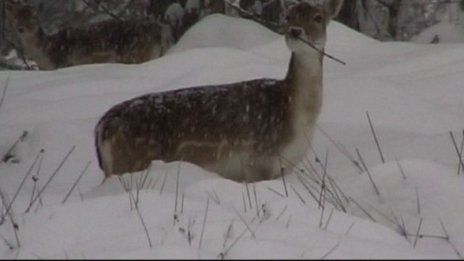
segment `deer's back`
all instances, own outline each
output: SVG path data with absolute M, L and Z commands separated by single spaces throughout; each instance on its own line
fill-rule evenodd
M 108 21 L 82 28 L 68 28 L 60 31 L 52 35 L 46 35 L 42 33 L 41 40 L 57 67 L 96 62 L 112 62 L 135 63 L 145 62 L 152 58 L 153 48 L 159 48 L 161 41 L 161 28 L 157 25 L 148 21 L 136 22 L 138 21 Z
M 217 86 L 198 87 L 140 96 L 117 105 L 109 110 L 101 119 L 97 127 L 97 137 L 101 137 L 103 141 L 112 139 L 116 136 L 120 137 L 117 146 L 123 146 L 126 152 L 132 151 L 138 154 L 167 161 L 183 160 L 202 165 L 219 160 L 223 151 L 234 152 L 245 151 L 262 155 L 276 153 L 281 145 L 292 139 L 292 109 L 290 105 L 293 93 L 285 81 L 261 79 L 239 83 Z

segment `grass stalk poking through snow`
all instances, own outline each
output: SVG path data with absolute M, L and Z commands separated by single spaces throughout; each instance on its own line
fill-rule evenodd
M 374 128 L 368 111 L 366 111 L 367 118 L 370 126 L 370 129 L 373 135 L 375 143 L 379 153 L 382 162 L 384 165 L 385 161 L 384 156 L 379 142 L 377 136 L 377 135 Z
M 359 163 L 351 155 L 348 151 L 342 144 L 338 143 L 323 129 L 320 126 L 316 125 L 316 126 L 322 133 L 337 149 L 338 150 L 348 159 L 359 173 L 361 173 L 364 171 L 363 170 Z
M 174 208 L 173 221 L 173 225 L 177 222 L 179 218 L 178 215 L 177 207 L 178 205 L 178 201 L 179 187 L 180 171 L 181 163 L 179 162 L 178 164 L 176 180 L 175 198 Z
M 380 195 L 380 193 L 370 173 L 370 172 L 361 155 L 358 148 L 356 148 L 356 152 L 360 160 L 362 165 L 366 172 L 374 188 L 375 192 L 379 197 Z
M 41 149 L 35 158 L 32 164 L 28 170 L 26 174 L 21 182 L 14 195 L 6 209 L 4 214 L 6 217 L 9 213 L 12 207 L 12 206 L 20 192 L 27 179 L 32 172 L 32 171 L 38 160 L 40 156 L 43 152 Z
M 13 144 L 2 157 L 0 164 L 7 161 L 10 156 L 11 156 L 10 154 L 17 145 L 17 144 L 25 139 L 28 135 L 28 131 L 23 131 L 23 132 L 20 137 L 19 136 Z
M 2 106 L 6 96 L 6 92 L 9 85 L 10 79 L 10 74 L 8 74 L 2 93 L 0 97 L 0 110 Z
M 462 134 L 462 138 L 461 142 L 460 151 L 461 159 L 463 158 L 464 146 L 464 130 L 463 128 Z M 462 172 L 464 171 L 464 167 L 461 167 L 462 165 L 458 163 L 458 175 Z
M 83 170 L 80 174 L 79 176 L 73 184 L 69 191 L 65 197 L 62 202 L 62 204 L 64 204 L 70 196 L 77 185 L 83 176 L 87 171 L 90 165 L 91 165 L 91 161 L 88 161 L 88 162 Z
M 50 177 L 45 184 L 39 191 L 37 194 L 37 195 L 31 202 L 29 206 L 26 210 L 26 213 L 30 211 L 30 209 L 35 202 L 45 190 L 53 179 L 57 174 L 69 157 L 74 150 L 76 146 L 73 146 L 60 163 L 56 169 Z
M 446 239 L 447 241 L 451 246 L 455 252 L 457 256 L 461 259 L 464 259 L 464 257 L 457 248 L 451 240 L 450 236 L 444 224 L 440 218 L 440 223 L 443 230 L 446 236 Z
M 421 227 L 423 219 L 421 218 L 419 223 L 415 238 L 413 246 L 414 246 L 414 248 L 416 247 L 419 237 Z
M 462 155 L 459 148 L 458 147 L 456 140 L 452 131 L 449 132 L 449 133 L 453 144 L 458 157 L 459 163 L 462 169 L 464 169 L 464 162 L 462 156 Z M 459 174 L 459 167 L 458 169 L 458 176 Z M 464 137 L 463 138 L 464 140 Z
M 208 212 L 209 208 L 209 197 L 207 197 L 206 207 L 204 216 L 203 221 L 201 233 L 199 243 L 198 249 L 200 250 L 202 246 L 202 243 L 205 229 L 206 225 Z
M 235 208 L 233 208 L 235 213 L 239 218 L 245 226 L 250 233 L 252 237 L 252 238 L 256 238 L 255 234 L 254 233 L 249 225 L 246 221 Z

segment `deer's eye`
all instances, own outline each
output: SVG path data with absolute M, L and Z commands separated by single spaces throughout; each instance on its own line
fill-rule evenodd
M 322 15 L 318 13 L 319 14 L 317 14 L 313 17 L 313 21 L 317 23 L 322 23 L 323 19 Z

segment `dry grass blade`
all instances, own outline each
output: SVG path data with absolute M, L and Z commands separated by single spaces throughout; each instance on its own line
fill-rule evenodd
M 233 209 L 235 213 L 239 218 L 245 226 L 250 233 L 252 237 L 252 238 L 256 238 L 256 236 L 249 225 L 246 221 L 234 207 Z
M 403 178 L 404 181 L 405 179 L 406 181 L 407 177 L 402 167 L 402 166 L 398 160 L 396 158 L 396 162 L 401 174 Z
M 230 244 L 228 248 L 221 252 L 218 256 L 218 258 L 222 260 L 225 259 L 225 258 L 229 252 L 239 241 L 245 234 L 248 230 L 246 229 L 244 229 L 240 235 Z
M 253 191 L 255 202 L 256 209 L 258 218 L 260 217 L 260 211 L 258 198 L 256 189 L 256 185 L 254 183 L 253 186 Z
M 45 190 L 56 175 L 62 167 L 74 150 L 76 146 L 73 146 L 60 163 L 56 169 L 50 177 L 42 188 L 38 191 L 37 195 L 31 202 L 29 206 L 26 210 L 26 214 L 30 209 L 35 202 L 41 195 Z
M 330 249 L 327 253 L 320 258 L 320 259 L 324 259 L 332 253 L 339 247 L 340 243 L 339 241 L 335 246 Z
M 316 125 L 316 126 L 323 134 L 342 154 L 343 155 L 350 161 L 360 174 L 361 172 L 362 174 L 363 170 L 359 164 L 350 154 L 346 148 L 342 145 L 338 143 L 331 137 L 330 137 L 328 133 L 318 125 Z
M 361 155 L 358 148 L 356 148 L 356 151 L 359 158 L 363 167 L 365 170 L 372 184 L 377 195 L 380 196 L 380 193 L 370 173 L 370 172 Z
M 73 184 L 71 188 L 65 197 L 62 202 L 62 204 L 64 204 L 70 196 L 77 185 L 83 176 L 87 171 L 91 164 L 91 161 L 89 161 L 86 165 L 82 172 L 80 174 L 76 181 Z
M 150 248 L 152 248 L 153 247 L 151 239 L 146 225 L 142 215 L 140 211 L 138 204 L 135 209 L 138 215 L 140 221 L 143 227 L 147 240 L 148 243 Z M 131 194 L 129 195 L 133 197 L 133 195 Z M 133 200 L 135 200 L 134 198 Z
M 7 240 L 4 236 L 0 234 L 0 238 L 2 239 L 4 243 L 9 249 L 9 250 L 13 250 L 15 249 L 14 245 Z
M 276 218 L 275 220 L 278 221 L 286 210 L 287 210 L 288 206 L 289 205 L 285 205 L 285 206 Z
M 164 175 L 162 184 L 160 190 L 160 195 L 162 195 L 162 193 L 163 193 L 167 178 L 167 172 L 165 172 Z
M 286 197 L 288 197 L 289 196 L 287 186 L 284 175 L 284 168 L 281 168 L 281 175 L 280 173 L 282 181 Z
M 245 183 L 245 185 L 248 201 L 249 205 L 249 209 L 252 209 L 252 203 L 249 189 L 248 187 L 248 183 Z
M 463 155 L 464 149 L 464 129 L 462 132 L 462 137 L 460 149 L 461 158 L 461 160 Z M 458 164 L 458 175 L 462 172 L 464 171 L 464 168 L 461 168 L 461 164 Z
M 21 182 L 14 195 L 6 209 L 5 214 L 3 215 L 7 216 L 9 213 L 12 207 L 12 206 L 20 192 L 27 179 L 32 172 L 32 171 L 40 156 L 43 152 L 41 149 L 35 158 L 32 164 L 28 170 L 26 174 Z
M 421 218 L 419 223 L 415 238 L 413 246 L 414 246 L 414 248 L 416 247 L 419 237 L 421 227 L 423 219 Z
M 377 222 L 373 216 L 368 212 L 356 201 L 352 198 L 350 196 L 350 201 L 352 201 L 362 212 L 366 214 L 366 216 L 368 216 L 373 222 Z
M 20 248 L 21 247 L 21 243 L 20 242 L 18 233 L 19 227 L 18 225 L 14 220 L 12 216 L 13 215 L 9 215 L 10 220 L 14 233 L 17 246 L 17 248 Z
M 464 169 L 464 164 L 463 160 L 462 155 L 455 139 L 454 135 L 452 131 L 449 132 L 449 133 L 453 144 L 458 157 L 459 163 L 462 169 Z M 459 173 L 459 168 L 458 170 L 458 175 Z M 463 138 L 464 140 L 464 137 Z
M 207 197 L 207 203 L 203 220 L 202 228 L 199 242 L 199 246 L 198 248 L 200 251 L 202 244 L 203 238 L 206 225 L 208 212 L 209 208 L 209 197 Z
M 306 202 L 301 195 L 292 184 L 291 187 L 291 188 L 293 191 L 297 196 L 303 204 L 306 204 Z
M 9 85 L 10 79 L 10 74 L 8 74 L 2 93 L 0 97 L 0 109 L 1 109 L 6 96 L 6 92 Z
M 279 197 L 283 198 L 286 196 L 282 194 L 274 189 L 270 187 L 266 186 L 267 189 L 272 192 L 279 196 Z
M 13 144 L 2 157 L 2 161 L 0 163 L 5 162 L 7 161 L 10 155 L 10 154 L 20 141 L 22 141 L 27 137 L 28 133 L 28 131 L 23 131 L 23 132 L 20 137 L 19 136 Z
M 334 210 L 336 209 L 332 208 L 330 212 L 329 216 L 323 229 L 326 230 L 327 230 L 327 228 L 332 218 Z
M 378 140 L 377 135 L 374 128 L 368 111 L 366 111 L 366 113 L 370 127 L 372 133 L 374 138 L 375 143 L 377 147 L 381 160 L 384 165 L 385 161 L 382 150 L 380 146 L 380 144 Z
M 446 239 L 453 249 L 458 257 L 461 259 L 464 259 L 463 255 L 460 252 L 457 248 L 453 243 L 451 240 L 450 236 L 442 220 L 440 218 L 440 223 L 443 230 L 446 236 Z

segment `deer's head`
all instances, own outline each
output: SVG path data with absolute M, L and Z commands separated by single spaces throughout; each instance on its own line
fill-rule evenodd
M 287 44 L 292 51 L 296 51 L 307 48 L 311 48 L 301 41 L 300 38 L 314 45 L 320 49 L 324 49 L 326 38 L 326 28 L 329 23 L 339 12 L 343 3 L 343 0 L 327 0 L 322 4 L 311 4 L 306 1 L 300 1 L 292 5 L 287 9 L 285 19 L 286 20 L 285 27 Z
M 7 9 L 8 17 L 17 32 L 21 37 L 25 37 L 36 34 L 40 27 L 40 22 L 38 13 L 39 9 L 31 5 L 21 4 L 9 1 L 7 4 Z

